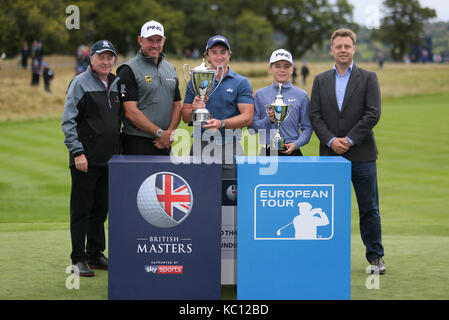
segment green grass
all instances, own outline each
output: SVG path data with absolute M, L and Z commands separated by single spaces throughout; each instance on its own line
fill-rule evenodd
M 67 152 L 63 143 L 63 135 L 59 121 L 25 121 L 23 122 L 6 122 L 0 124 L 0 146 L 1 150 L 0 157 L 0 223 L 9 222 L 60 222 L 67 221 L 68 194 L 70 190 L 70 175 L 68 169 L 68 159 Z
M 380 153 L 378 164 L 381 211 L 387 273 L 380 277 L 380 290 L 369 290 L 364 286 L 368 276 L 364 272 L 366 262 L 358 228 L 358 215 L 354 194 L 352 200 L 352 266 L 351 285 L 352 299 L 449 299 L 449 270 L 446 265 L 449 260 L 449 140 L 449 94 L 393 98 L 383 101 L 382 119 L 375 130 Z M 107 272 L 97 271 L 97 277 L 81 279 L 80 290 L 68 290 L 64 284 L 68 275 L 64 272 L 70 261 L 69 206 L 70 178 L 67 153 L 64 144 L 59 120 L 0 122 L 0 275 L 0 299 L 107 299 Z M 314 135 L 312 141 L 301 150 L 306 156 L 318 155 L 318 141 Z M 235 298 L 235 287 L 225 286 L 223 290 L 223 297 L 227 299 Z

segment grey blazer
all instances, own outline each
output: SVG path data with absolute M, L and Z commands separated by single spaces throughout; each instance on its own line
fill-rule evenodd
M 372 130 L 379 120 L 381 113 L 381 99 L 380 90 L 376 74 L 358 67 L 354 64 L 346 89 L 341 112 L 338 107 L 335 90 L 335 75 L 332 69 L 316 76 L 314 82 L 312 90 L 310 106 L 310 119 L 314 130 L 320 141 L 320 156 L 336 156 L 332 149 L 327 146 L 328 142 L 334 137 L 343 137 L 347 136 L 353 141 L 354 145 L 342 156 L 351 161 L 369 161 L 376 160 L 378 153 L 373 131 Z

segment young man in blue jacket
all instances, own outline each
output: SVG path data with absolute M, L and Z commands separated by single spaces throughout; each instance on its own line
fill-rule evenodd
M 257 91 L 254 98 L 255 102 L 255 107 L 254 118 L 252 126 L 259 134 L 259 140 L 262 145 L 261 155 L 298 156 L 302 155 L 300 148 L 308 143 L 313 132 L 309 117 L 309 99 L 305 91 L 292 85 L 290 81 L 294 66 L 292 56 L 289 52 L 283 49 L 280 49 L 273 52 L 270 58 L 269 72 L 273 75 L 273 80 L 272 84 Z M 269 105 L 274 102 L 279 92 L 279 85 L 282 85 L 281 93 L 285 104 L 293 106 L 291 112 L 280 125 L 280 131 L 281 137 L 285 139 L 285 144 L 286 150 L 280 151 L 270 150 L 270 142 L 276 132 L 277 125 L 274 121 L 273 115 L 268 115 L 265 110 L 265 105 Z

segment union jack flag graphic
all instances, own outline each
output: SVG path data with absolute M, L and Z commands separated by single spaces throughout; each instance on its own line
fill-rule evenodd
M 190 212 L 192 204 L 192 196 L 190 188 L 186 182 L 179 176 L 168 173 L 161 173 L 156 178 L 156 192 L 158 200 L 167 215 L 177 222 L 179 222 L 185 218 Z

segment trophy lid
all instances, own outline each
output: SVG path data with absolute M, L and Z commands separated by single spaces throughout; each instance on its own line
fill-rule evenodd
M 280 82 L 279 86 L 279 90 L 278 95 L 277 94 L 275 101 L 270 105 L 275 106 L 286 106 L 285 102 L 284 102 L 282 94 L 281 96 L 281 91 L 282 85 Z
M 203 108 L 199 108 L 201 109 L 196 109 L 195 112 L 197 114 L 209 114 L 211 113 L 207 110 L 209 109 Z
M 193 69 L 191 70 L 194 71 L 199 72 L 210 71 L 210 70 L 206 65 L 203 57 L 203 60 L 201 64 Z

